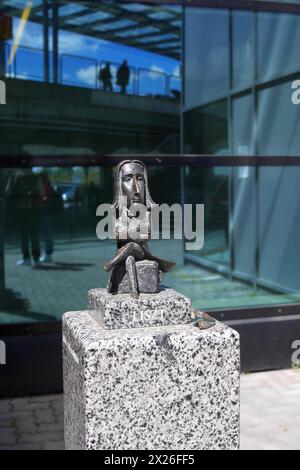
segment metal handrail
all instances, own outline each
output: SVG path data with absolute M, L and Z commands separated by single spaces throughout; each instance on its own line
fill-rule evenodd
M 78 56 L 70 54 L 61 54 L 59 60 L 60 65 L 59 82 L 60 84 L 64 84 L 64 83 L 76 86 L 78 83 L 71 81 L 72 80 L 66 82 L 63 77 L 63 59 L 67 57 L 68 58 L 84 60 L 84 61 L 92 63 L 95 67 L 95 77 L 94 88 L 97 88 L 97 67 L 98 63 L 96 59 L 92 58 L 82 57 L 84 56 Z
M 140 83 L 141 79 L 140 78 L 142 73 L 146 73 L 145 72 L 150 75 L 155 75 L 159 76 L 160 74 L 164 79 L 165 96 L 169 96 L 168 91 L 168 76 L 166 73 L 154 70 L 142 68 L 139 68 L 138 71 L 137 90 L 137 94 L 140 95 Z
M 131 71 L 132 83 L 129 87 L 133 91 L 127 91 L 127 94 L 140 95 L 141 83 L 141 74 L 147 72 L 149 76 L 154 75 L 164 77 L 164 95 L 169 97 L 172 95 L 170 87 L 171 80 L 175 78 L 179 80 L 182 78 L 173 74 L 169 74 L 159 71 L 139 67 L 129 66 Z M 95 79 L 92 85 L 87 83 L 85 87 L 97 89 L 99 88 L 99 71 L 107 61 L 98 61 L 94 58 L 64 53 L 59 55 L 59 83 L 74 86 L 81 86 L 80 81 L 65 80 L 63 76 L 63 65 L 64 58 L 68 58 L 88 62 L 95 68 Z M 37 48 L 24 46 L 20 46 L 11 65 L 8 65 L 8 60 L 6 64 L 6 76 L 17 78 L 19 73 L 18 68 L 18 53 L 26 51 L 38 52 L 43 54 L 43 50 Z M 39 76 L 32 74 L 28 75 L 28 79 L 43 81 L 44 80 L 43 71 L 41 71 L 41 75 Z M 8 59 L 11 48 L 10 44 L 6 44 L 6 57 Z M 111 65 L 118 67 L 122 64 L 115 62 L 110 62 Z M 49 52 L 49 56 L 53 53 Z

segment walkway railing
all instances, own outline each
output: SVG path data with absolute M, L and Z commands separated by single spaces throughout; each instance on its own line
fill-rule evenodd
M 143 96 L 149 95 L 175 98 L 179 98 L 181 90 L 181 78 L 176 75 L 172 75 L 156 69 L 148 69 L 130 66 L 130 78 L 126 93 L 134 95 Z M 59 83 L 64 85 L 90 88 L 95 89 L 102 89 L 102 84 L 99 79 L 100 70 L 105 66 L 106 62 L 86 57 L 68 54 L 61 54 L 59 57 Z M 10 47 L 7 43 L 6 48 L 6 76 L 8 77 L 40 81 L 44 81 L 44 52 L 40 49 L 25 47 L 19 47 L 12 64 L 7 63 L 10 53 Z M 114 92 L 119 92 L 120 88 L 116 82 L 117 70 L 121 63 L 110 62 L 112 77 L 112 86 Z M 52 81 L 52 53 L 50 53 L 49 64 L 50 62 L 50 81 Z

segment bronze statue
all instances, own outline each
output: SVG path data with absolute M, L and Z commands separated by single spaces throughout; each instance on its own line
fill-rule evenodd
M 129 293 L 136 298 L 141 293 L 154 293 L 159 292 L 159 283 L 162 274 L 174 269 L 175 264 L 152 255 L 146 242 L 151 238 L 151 211 L 155 205 L 150 195 L 146 168 L 143 162 L 136 160 L 124 160 L 117 166 L 115 177 L 115 195 L 113 206 L 116 212 L 115 229 L 115 234 L 117 241 L 117 251 L 115 255 L 103 268 L 107 271 L 113 270 L 106 290 L 111 293 Z

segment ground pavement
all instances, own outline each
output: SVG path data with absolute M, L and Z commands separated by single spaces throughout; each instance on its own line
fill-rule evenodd
M 243 375 L 241 379 L 241 450 L 300 450 L 300 419 L 298 411 L 299 407 L 300 385 L 300 370 L 284 370 Z M 25 398 L 0 401 L 0 450 L 60 450 L 64 448 L 63 437 L 63 407 L 61 394 L 43 397 Z

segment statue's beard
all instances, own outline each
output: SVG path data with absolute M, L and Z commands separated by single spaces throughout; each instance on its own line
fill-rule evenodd
M 133 197 L 130 202 L 130 204 L 128 208 L 131 208 L 129 207 L 137 204 L 143 204 L 144 206 L 144 201 L 142 197 Z
M 131 197 L 128 197 L 125 195 L 121 197 L 121 206 L 124 206 L 128 208 L 126 209 L 130 209 L 130 207 L 136 205 L 136 204 L 140 204 L 145 205 L 145 197 L 142 196 L 144 195 L 135 195 Z

